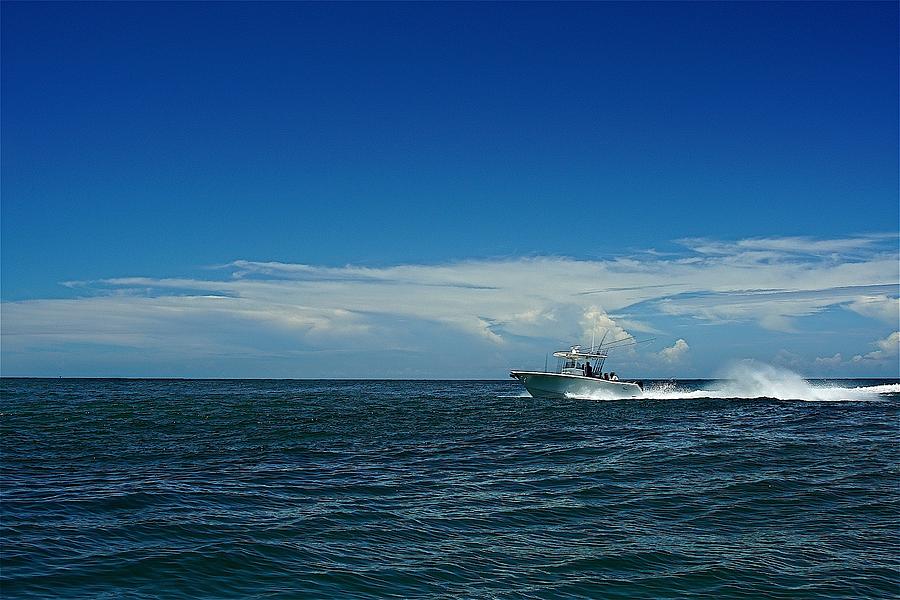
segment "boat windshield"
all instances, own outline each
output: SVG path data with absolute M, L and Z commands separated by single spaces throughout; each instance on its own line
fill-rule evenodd
M 572 374 L 583 374 L 585 369 L 585 364 L 590 363 L 592 366 L 592 371 L 597 372 L 603 365 L 605 357 L 597 356 L 584 356 L 577 359 L 574 357 L 559 358 L 556 371 L 557 373 Z

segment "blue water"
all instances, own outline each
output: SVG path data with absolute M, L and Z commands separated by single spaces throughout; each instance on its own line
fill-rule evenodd
M 889 598 L 900 594 L 900 460 L 900 385 L 895 381 L 840 381 L 766 388 L 731 398 L 723 381 L 647 382 L 649 399 L 629 401 L 541 400 L 523 397 L 517 382 L 49 380 L 3 379 L 0 412 L 2 440 L 0 594 L 4 598 L 375 598 Z

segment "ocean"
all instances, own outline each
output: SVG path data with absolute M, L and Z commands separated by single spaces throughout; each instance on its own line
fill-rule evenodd
M 0 399 L 0 596 L 5 598 L 896 598 L 900 593 L 900 388 L 897 380 L 847 380 L 802 382 L 645 381 L 647 399 L 617 401 L 532 399 L 513 381 L 117 380 L 3 378 Z

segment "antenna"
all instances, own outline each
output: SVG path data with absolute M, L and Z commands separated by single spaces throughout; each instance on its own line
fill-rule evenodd
M 602 346 L 609 332 L 609 330 L 607 329 L 601 339 L 601 341 L 599 345 L 598 344 L 598 349 Z

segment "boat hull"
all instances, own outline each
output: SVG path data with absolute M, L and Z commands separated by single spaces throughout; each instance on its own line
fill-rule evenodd
M 619 399 L 641 397 L 643 392 L 641 388 L 637 383 L 622 381 L 612 381 L 596 378 L 566 374 L 520 371 L 511 371 L 510 375 L 520 381 L 525 387 L 531 396 L 542 398 L 574 398 L 609 399 Z

